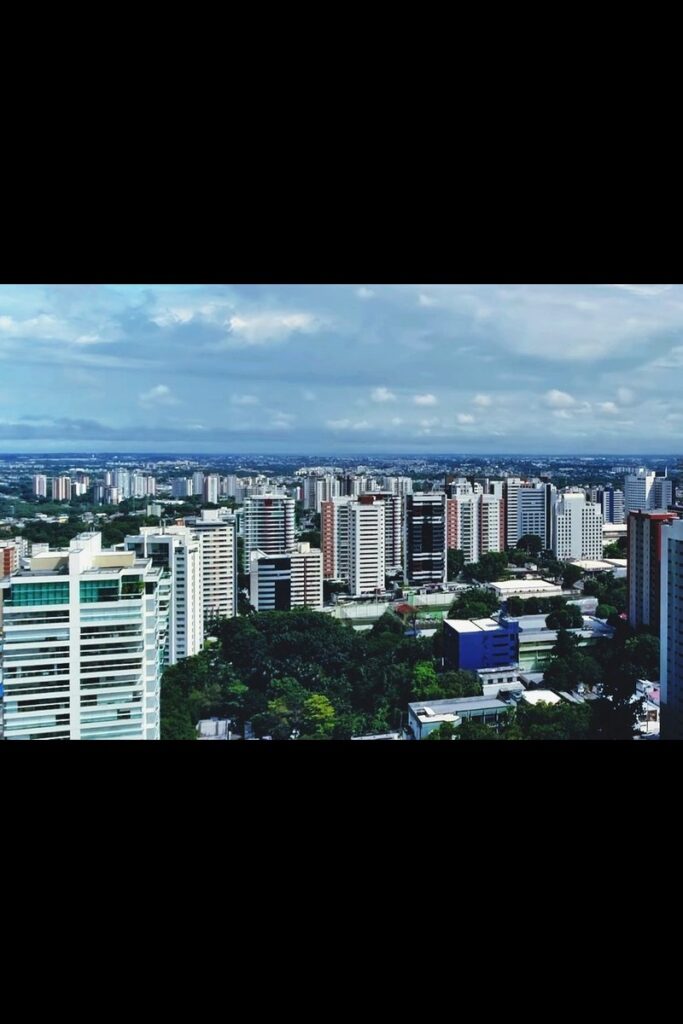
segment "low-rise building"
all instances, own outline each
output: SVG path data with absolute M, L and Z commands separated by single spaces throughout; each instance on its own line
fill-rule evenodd
M 532 597 L 549 597 L 563 594 L 562 587 L 558 585 L 543 579 L 512 579 L 514 580 L 496 581 L 485 584 L 489 589 L 493 590 L 502 603 L 510 597 L 515 596 L 524 599 Z
M 518 659 L 520 668 L 523 672 L 543 670 L 548 661 L 552 650 L 557 640 L 558 631 L 546 628 L 545 615 L 529 615 L 516 618 L 504 617 L 503 622 L 517 623 L 519 627 L 518 650 Z M 592 616 L 583 615 L 583 628 L 568 631 L 579 638 L 579 648 L 590 647 L 603 640 L 611 639 L 614 633 L 613 629 L 604 622 Z
M 484 696 L 409 703 L 408 708 L 408 723 L 409 729 L 416 740 L 424 739 L 443 723 L 449 723 L 457 728 L 465 720 L 473 720 L 497 728 L 509 709 L 506 703 L 497 699 Z
M 450 669 L 476 670 L 490 668 L 500 668 L 517 662 L 519 626 L 513 621 L 498 622 L 492 618 L 467 620 L 445 619 L 444 624 L 444 658 L 446 667 Z

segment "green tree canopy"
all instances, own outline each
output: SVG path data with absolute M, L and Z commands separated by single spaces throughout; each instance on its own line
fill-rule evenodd
M 543 543 L 540 537 L 534 534 L 524 534 L 517 542 L 516 547 L 531 555 L 537 555 L 543 550 Z

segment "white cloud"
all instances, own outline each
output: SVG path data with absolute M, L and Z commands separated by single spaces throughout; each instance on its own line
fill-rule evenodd
M 429 307 L 433 306 L 437 304 L 435 299 L 423 293 L 420 293 L 418 299 L 418 304 L 423 307 Z
M 352 426 L 352 422 L 348 419 L 339 419 L 335 420 L 327 420 L 325 425 L 329 428 L 333 430 L 343 430 L 348 429 Z
M 363 299 L 367 299 L 371 298 L 375 296 L 375 292 L 372 290 L 363 286 L 356 290 L 356 294 L 359 298 Z
M 547 391 L 544 397 L 545 404 L 552 408 L 565 408 L 575 405 L 575 399 L 567 393 L 557 389 L 552 389 Z
M 475 422 L 475 418 L 471 414 L 463 413 L 457 414 L 457 419 L 458 423 L 463 424 L 469 424 Z
M 437 398 L 432 394 L 418 394 L 413 397 L 413 402 L 418 405 L 425 406 L 432 406 L 437 404 Z
M 195 315 L 195 310 L 185 307 L 170 308 L 162 309 L 157 315 L 151 318 L 152 322 L 161 327 L 174 326 L 191 322 Z
M 474 404 L 480 407 L 487 407 L 491 406 L 492 402 L 492 398 L 490 396 L 483 394 L 477 394 L 473 400 Z
M 287 337 L 294 332 L 311 333 L 317 329 L 317 322 L 314 316 L 308 313 L 261 313 L 250 315 L 234 315 L 229 318 L 227 324 L 231 338 L 248 345 L 257 345 L 279 340 Z
M 249 394 L 234 394 L 230 397 L 233 404 L 242 406 L 255 405 L 259 404 L 259 400 L 256 396 Z
M 400 417 L 393 417 L 390 422 L 394 426 L 399 426 L 404 422 L 402 418 Z
M 646 285 L 618 284 L 611 287 L 623 289 L 637 295 L 648 296 L 657 296 L 672 289 L 672 285 Z
M 420 426 L 424 428 L 430 428 L 438 424 L 438 418 L 426 418 L 419 421 Z
M 396 401 L 396 395 L 385 387 L 377 387 L 372 391 L 371 396 L 372 402 L 381 403 L 392 401 Z
M 362 420 L 357 422 L 352 425 L 352 429 L 357 430 L 366 429 L 370 427 L 370 423 L 366 420 Z
M 313 402 L 317 400 L 316 394 L 312 390 L 306 389 L 302 393 L 305 401 Z
M 617 388 L 617 396 L 619 401 L 623 404 L 628 404 L 633 401 L 634 397 L 634 392 L 630 388 L 622 387 Z
M 611 401 L 606 401 L 608 402 L 598 403 L 598 406 L 602 412 L 610 415 L 614 415 L 619 414 L 620 411 L 618 407 L 615 403 Z
M 173 405 L 179 404 L 177 399 L 173 396 L 169 388 L 165 385 L 160 384 L 139 395 L 139 400 L 141 404 L 150 406 Z
M 557 409 L 553 412 L 553 416 L 554 416 L 560 419 L 569 420 L 573 419 L 572 414 L 565 409 Z

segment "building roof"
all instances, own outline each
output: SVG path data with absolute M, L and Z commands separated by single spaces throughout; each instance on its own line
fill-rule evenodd
M 489 587 L 493 588 L 504 595 L 508 593 L 515 593 L 526 590 L 531 591 L 545 591 L 556 593 L 561 589 L 555 584 L 543 579 L 521 580 L 510 580 L 496 581 L 488 584 Z
M 462 711 L 483 710 L 504 710 L 508 707 L 505 703 L 494 698 L 479 696 L 464 698 L 420 701 L 409 703 L 408 707 L 422 723 L 426 721 L 445 720 L 443 716 L 458 716 Z M 418 713 L 422 711 L 422 716 Z
M 445 624 L 449 626 L 457 633 L 475 633 L 496 630 L 503 628 L 496 620 L 490 619 L 463 620 L 455 619 L 448 619 L 444 620 Z
M 522 699 L 528 703 L 534 705 L 542 703 L 553 704 L 561 703 L 562 698 L 552 691 L 547 689 L 541 689 L 537 690 L 527 690 L 522 693 Z

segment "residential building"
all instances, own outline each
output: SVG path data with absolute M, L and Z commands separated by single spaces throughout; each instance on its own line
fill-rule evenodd
M 193 495 L 193 483 L 191 478 L 185 478 L 182 477 L 173 479 L 171 487 L 172 487 L 172 496 L 178 498 L 185 498 Z
M 624 509 L 626 517 L 632 511 L 647 511 L 655 508 L 654 495 L 655 473 L 649 471 L 645 468 L 639 468 L 635 474 L 628 474 L 625 479 L 624 488 Z
M 349 511 L 352 500 L 350 496 L 331 499 L 321 503 L 321 544 L 323 555 L 323 574 L 326 579 L 348 579 L 350 570 L 349 555 Z
M 423 492 L 406 496 L 405 500 L 403 557 L 405 578 L 412 584 L 445 584 L 447 577 L 447 568 L 446 495 L 442 493 Z
M 683 739 L 683 518 L 662 525 L 661 534 L 662 553 L 661 564 L 660 619 L 660 678 L 662 738 Z
M 459 549 L 463 551 L 465 563 L 478 562 L 480 553 L 480 510 L 481 496 L 473 494 L 472 490 L 446 499 L 447 523 L 447 545 L 449 549 Z
M 235 518 L 220 509 L 202 509 L 199 517 L 187 517 L 184 524 L 199 536 L 202 546 L 202 573 L 203 611 L 205 624 L 211 619 L 217 616 L 228 618 L 237 616 L 237 547 Z
M 117 489 L 121 500 L 126 500 L 132 496 L 131 487 L 131 475 L 128 469 L 117 469 L 114 474 L 114 485 Z
M 71 480 L 69 476 L 52 477 L 52 501 L 71 501 Z
M 518 496 L 524 482 L 519 478 L 506 478 L 504 482 L 504 494 L 506 525 L 506 544 L 507 548 L 514 548 L 521 535 L 519 533 L 518 510 Z
M 653 509 L 667 510 L 669 506 L 673 504 L 673 483 L 667 474 L 666 468 L 664 471 L 655 473 L 654 483 L 652 492 L 653 498 Z
M 15 572 L 19 567 L 19 552 L 16 544 L 12 541 L 0 540 L 0 577 L 8 576 Z
M 585 491 L 564 491 L 558 498 L 553 510 L 552 521 L 552 550 L 557 560 L 590 559 L 601 559 L 603 550 L 603 537 L 602 533 L 603 519 L 599 506 L 586 501 Z
M 243 568 L 245 572 L 250 572 L 250 556 L 253 551 L 258 550 L 268 554 L 282 554 L 291 550 L 294 543 L 295 515 L 295 500 L 283 495 L 267 494 L 249 496 L 245 498 L 243 512 L 244 557 Z
M 678 519 L 675 513 L 637 511 L 629 513 L 627 523 L 627 543 L 628 619 L 632 627 L 648 626 L 655 632 L 659 632 L 660 620 L 660 591 L 661 583 L 662 527 L 666 524 Z
M 483 493 L 479 499 L 479 556 L 492 552 L 501 552 L 505 550 L 505 510 L 502 496 L 494 493 Z
M 203 487 L 203 498 L 207 503 L 218 504 L 220 480 L 219 476 L 215 474 L 211 474 L 205 477 Z
M 47 498 L 47 477 L 41 473 L 32 477 L 32 485 L 33 495 L 36 497 L 43 497 Z
M 385 568 L 388 573 L 389 569 L 402 571 L 403 514 L 404 502 L 400 496 L 387 491 L 375 491 L 360 495 L 357 500 L 362 503 L 379 502 L 383 508 L 385 523 Z
M 386 564 L 385 557 L 385 511 L 382 503 L 373 501 L 371 497 L 351 502 L 349 508 L 349 592 L 355 596 L 384 589 Z
M 292 551 L 284 554 L 270 555 L 260 551 L 252 551 L 250 573 L 250 602 L 258 612 L 278 610 L 287 611 L 295 607 L 307 607 L 321 612 L 323 606 L 322 577 L 322 552 L 318 549 L 312 549 L 308 543 L 300 542 L 295 545 Z
M 403 476 L 388 476 L 384 478 L 384 488 L 394 494 L 403 498 L 407 495 L 413 493 L 413 482 L 412 478 Z
M 126 536 L 124 543 L 126 550 L 134 551 L 139 558 L 146 559 L 151 558 L 153 565 L 162 569 L 162 579 L 159 585 L 160 615 L 167 623 L 165 632 L 164 661 L 165 665 L 173 665 L 183 658 L 195 655 L 202 649 L 204 633 L 202 574 L 202 548 L 200 538 L 187 527 L 171 526 L 161 532 L 155 527 L 141 527 L 139 534 Z
M 193 489 L 192 493 L 195 495 L 203 495 L 204 479 L 204 473 L 200 471 L 195 471 L 192 476 L 192 483 Z
M 625 500 L 623 491 L 610 487 L 603 489 L 598 489 L 596 501 L 600 506 L 605 524 L 623 524 L 625 521 Z
M 159 739 L 159 698 L 163 653 L 160 625 L 159 590 L 163 569 L 154 566 L 151 559 L 138 559 L 133 551 L 101 550 L 101 533 L 82 533 L 72 540 L 68 549 L 49 551 L 31 557 L 29 569 L 22 569 L 0 583 L 0 683 L 4 688 L 4 739 Z
M 552 520 L 552 511 L 556 495 L 556 488 L 550 484 L 541 483 L 530 486 L 524 486 L 519 489 L 517 495 L 517 540 L 527 535 L 537 536 L 542 540 L 543 550 L 550 550 L 551 546 Z
M 462 620 L 448 619 L 444 621 L 443 641 L 444 663 L 448 669 L 478 670 L 488 668 L 498 668 L 516 663 L 518 659 L 518 638 L 519 628 L 516 622 L 504 621 L 500 623 L 493 619 Z

